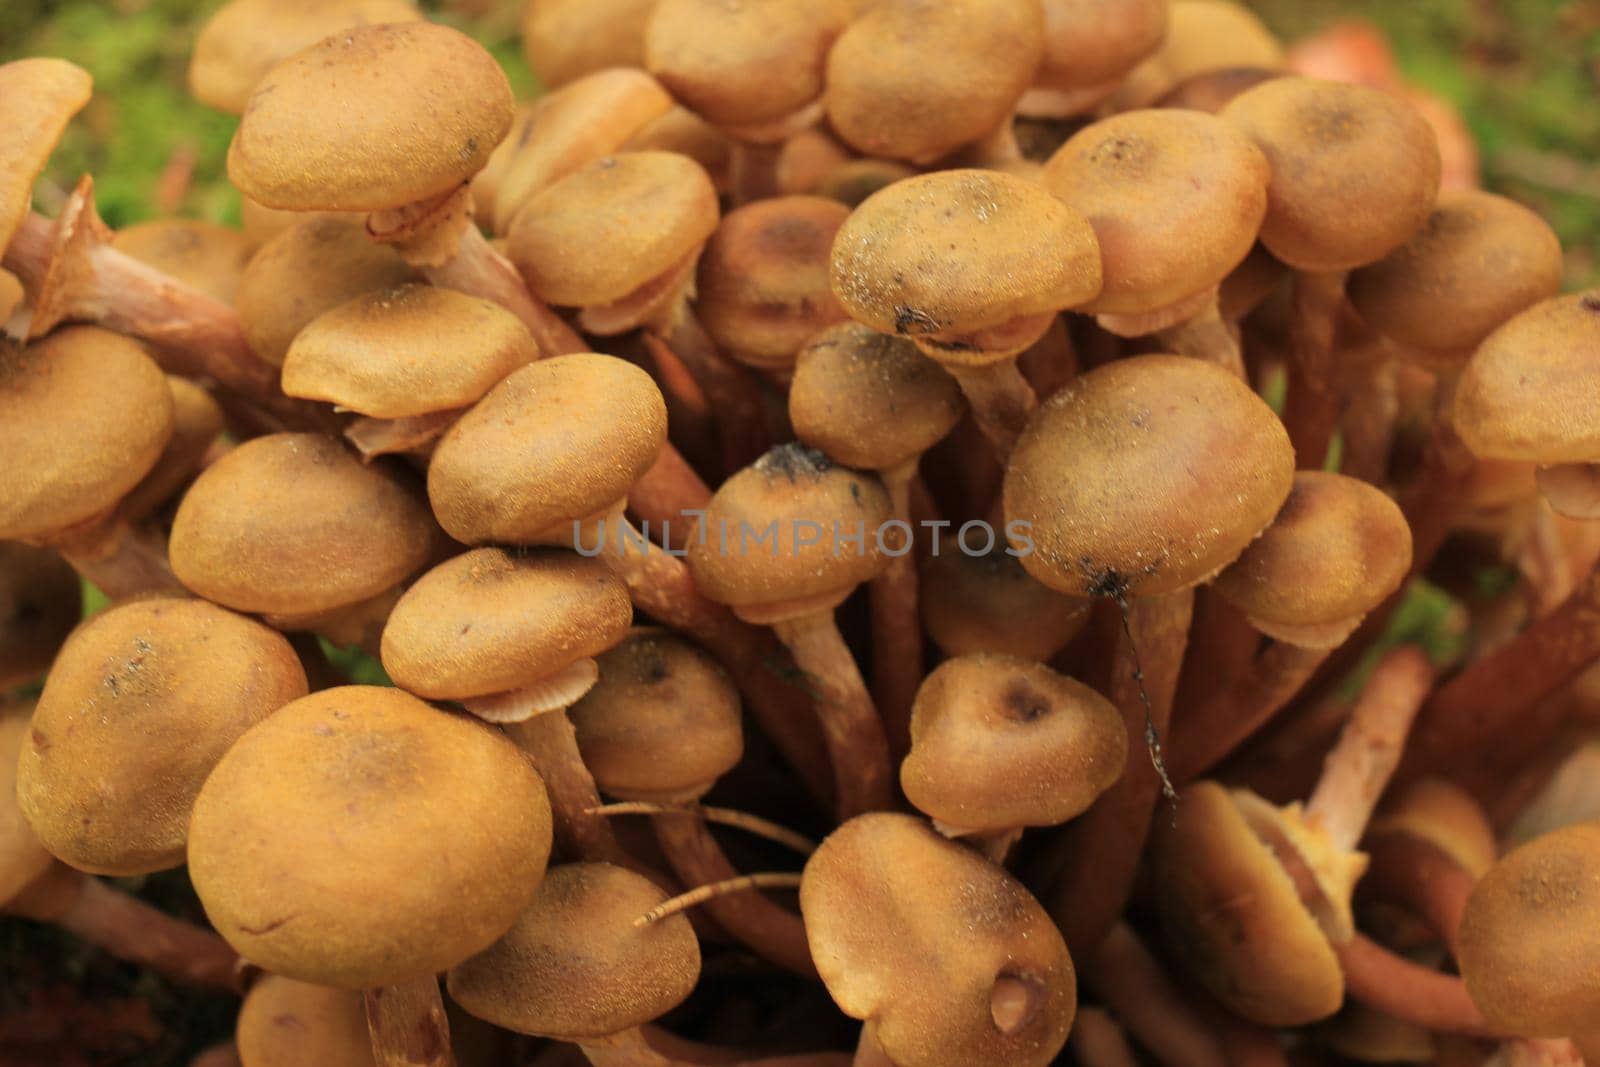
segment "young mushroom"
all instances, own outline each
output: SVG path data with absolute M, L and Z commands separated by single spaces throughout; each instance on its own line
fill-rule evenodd
M 233 304 L 243 271 L 254 249 L 241 231 L 212 223 L 185 219 L 161 219 L 125 227 L 111 238 L 111 247 L 227 304 Z
M 656 0 L 530 0 L 525 6 L 520 26 L 523 54 L 544 85 L 554 90 L 593 72 L 614 68 L 642 68 L 644 64 L 644 26 Z
M 373 1050 L 360 993 L 316 985 L 270 974 L 262 976 L 250 988 L 239 1011 L 234 1038 L 241 1067 L 300 1067 L 309 1063 L 324 1067 L 380 1067 L 373 1059 Z
M 929 558 L 924 569 L 920 597 L 922 623 L 929 636 L 945 655 L 952 657 L 988 652 L 1014 655 L 1047 663 L 1070 644 L 1088 623 L 1092 601 L 1065 595 L 1035 580 L 1008 547 L 998 546 L 984 553 L 944 550 Z
M 0 541 L 0 695 L 43 678 L 66 638 L 82 618 L 82 586 L 74 569 L 52 551 L 15 542 Z
M 1233 0 L 1172 0 L 1168 9 L 1167 32 L 1159 48 L 1127 75 L 1106 106 L 1112 113 L 1148 107 L 1177 86 L 1200 74 L 1237 68 L 1249 68 L 1277 71 L 1287 66 L 1284 45 L 1253 10 Z
M 1019 116 L 1062 118 L 1086 113 L 1113 94 L 1130 71 L 1158 50 L 1167 36 L 1169 17 L 1167 0 L 1044 0 L 1045 29 L 1043 58 L 1032 84 L 1016 104 Z

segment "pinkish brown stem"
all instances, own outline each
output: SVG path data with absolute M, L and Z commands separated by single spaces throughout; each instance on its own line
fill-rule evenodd
M 1371 862 L 1362 882 L 1362 893 L 1373 893 L 1380 899 L 1401 904 L 1428 923 L 1438 938 L 1454 955 L 1460 924 L 1475 883 L 1473 875 L 1440 849 L 1408 835 L 1397 834 L 1380 837 L 1367 845 Z
M 1159 332 L 1157 336 L 1166 349 L 1174 353 L 1200 359 L 1223 368 L 1243 380 L 1248 380 L 1239 339 L 1222 317 L 1215 295 L 1191 319 Z
M 50 547 L 56 551 L 85 579 L 113 600 L 154 592 L 186 593 L 169 568 L 164 535 L 152 527 L 135 528 L 117 517 L 91 528 L 72 531 L 52 539 Z
M 592 774 L 583 762 L 577 743 L 575 730 L 565 711 L 553 711 L 536 715 L 525 721 L 505 724 L 505 731 L 531 758 L 545 784 L 551 806 L 557 847 L 566 858 L 591 862 L 605 862 L 620 866 L 634 866 L 617 840 L 609 820 L 595 812 L 602 805 Z
M 491 246 L 473 224 L 464 228 L 457 253 L 442 265 L 422 268 L 430 283 L 495 302 L 515 314 L 528 328 L 546 356 L 588 351 L 590 345 L 550 308 L 532 296 L 514 265 Z
M 1090 966 L 1083 970 L 1085 984 L 1115 1013 L 1139 1045 L 1152 1055 L 1154 1060 L 1169 1067 L 1229 1067 L 1229 1059 L 1205 1023 L 1188 1005 L 1181 993 L 1131 928 L 1119 922 L 1111 928 L 1091 957 Z
M 1335 336 L 1339 313 L 1344 299 L 1345 277 L 1343 273 L 1296 272 L 1294 279 L 1294 299 L 1290 326 L 1294 353 L 1284 418 L 1300 469 L 1322 470 L 1340 413 L 1338 373 L 1335 363 Z
M 1107 1011 L 1092 1007 L 1084 1007 L 1079 1010 L 1069 1040 L 1069 1046 L 1074 1061 L 1081 1067 L 1139 1067 L 1139 1061 L 1132 1049 L 1122 1028 Z
M 429 975 L 404 984 L 366 990 L 364 997 L 366 1014 L 376 1067 L 455 1067 L 456 1060 L 451 1047 L 449 1026 L 435 976 Z
M 677 552 L 686 548 L 695 529 L 695 522 L 689 512 L 703 509 L 711 496 L 710 489 L 687 461 L 671 444 L 667 444 L 654 464 L 628 493 L 628 508 L 640 521 L 649 525 L 651 534 L 661 534 L 660 541 Z
M 1412 963 L 1359 933 L 1349 943 L 1333 945 L 1345 974 L 1348 995 L 1375 1009 L 1398 1019 L 1431 1030 L 1482 1037 L 1497 1036 L 1470 998 L 1461 979 Z
M 923 639 L 919 609 L 919 583 L 914 553 L 908 543 L 904 554 L 890 557 L 887 567 L 869 586 L 873 649 L 872 670 L 872 695 L 882 718 L 893 760 L 897 763 L 909 750 L 909 728 L 912 705 L 923 676 Z M 911 525 L 910 484 L 916 473 L 916 460 L 882 472 L 882 480 L 889 494 L 894 517 Z
M 976 423 L 992 446 L 996 457 L 1004 465 L 1038 401 L 1033 389 L 1021 374 L 1014 358 L 977 366 L 966 366 L 947 363 L 945 367 L 957 381 L 968 400 Z
M 1327 650 L 1304 649 L 1276 640 L 1258 655 L 1247 671 L 1206 702 L 1174 720 L 1169 746 L 1169 769 L 1174 781 L 1181 785 L 1202 776 L 1258 730 L 1294 697 L 1328 655 Z
M 660 322 L 651 328 L 688 369 L 705 393 L 716 421 L 726 469 L 732 471 L 743 468 L 763 454 L 775 443 L 767 429 L 760 387 L 755 375 L 720 352 L 699 321 L 685 296 L 674 301 Z

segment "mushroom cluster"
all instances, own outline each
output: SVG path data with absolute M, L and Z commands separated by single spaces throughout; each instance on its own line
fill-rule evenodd
M 1560 242 L 1533 210 L 1443 177 L 1434 117 L 1388 91 L 1303 76 L 1248 9 L 1214 0 L 528 0 L 523 44 L 550 92 L 521 104 L 489 51 L 406 0 L 228 0 L 198 34 L 188 77 L 198 99 L 239 117 L 226 168 L 243 199 L 243 229 L 172 219 L 111 231 L 84 176 L 52 219 L 30 210 L 30 190 L 92 88 L 90 72 L 44 57 L 0 65 L 0 903 L 174 979 L 242 994 L 231 1058 L 244 1067 L 761 1064 L 1004 1067 L 1402 1062 L 1600 1064 L 1600 803 L 1587 773 L 1600 720 L 1600 290 L 1563 293 Z M 1461 654 L 1432 660 L 1395 620 L 1421 582 L 1453 596 Z M 185 867 L 209 927 L 165 915 L 102 879 Z M 84 621 L 81 578 L 112 602 Z

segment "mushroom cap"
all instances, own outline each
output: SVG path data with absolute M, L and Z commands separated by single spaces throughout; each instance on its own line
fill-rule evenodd
M 254 249 L 243 231 L 204 221 L 187 219 L 160 219 L 137 224 L 117 231 L 110 242 L 113 248 L 184 282 L 224 303 L 232 305 L 245 268 Z
M 698 589 L 710 599 L 734 607 L 753 607 L 832 597 L 842 599 L 859 584 L 876 576 L 889 564 L 878 543 L 878 534 L 893 515 L 889 495 L 876 477 L 835 465 L 822 453 L 793 443 L 776 447 L 726 480 L 706 505 L 701 528 L 705 534 L 689 543 L 687 562 Z M 860 535 L 860 545 L 843 540 Z
M 426 21 L 360 26 L 321 40 L 273 67 L 253 90 L 228 153 L 228 176 L 243 193 L 269 207 L 299 210 L 374 211 L 400 207 L 448 194 L 478 172 L 509 129 L 515 108 L 510 86 L 498 63 L 483 47 L 454 29 Z
M 219 404 L 204 388 L 190 380 L 176 375 L 167 375 L 167 382 L 173 403 L 174 423 L 172 435 L 153 468 L 122 500 L 117 513 L 131 523 L 147 517 L 169 502 L 197 473 L 208 450 L 225 428 L 225 416 Z
M 242 443 L 202 473 L 179 504 L 168 548 L 174 573 L 185 586 L 204 597 L 240 611 L 295 615 L 316 614 L 375 597 L 426 564 L 439 541 L 438 530 L 404 468 L 381 461 L 365 464 L 333 438 L 315 434 L 275 434 Z
M 816 334 L 797 354 L 789 396 L 789 415 L 798 439 L 846 466 L 883 471 L 913 461 L 944 438 L 958 423 L 966 407 L 958 384 L 941 366 L 926 357 L 913 343 L 853 322 L 843 322 Z
M 0 338 L 0 499 L 0 539 L 42 538 L 106 513 L 153 468 L 173 432 L 173 397 L 162 372 L 137 342 L 98 327 L 78 326 L 58 330 L 24 347 Z
M 731 138 L 682 105 L 673 107 L 639 128 L 621 147 L 622 151 L 658 150 L 674 152 L 691 157 L 705 169 L 720 193 L 728 191 L 731 184 L 733 145 Z
M 1424 778 L 1409 785 L 1382 815 L 1373 820 L 1366 833 L 1366 841 L 1373 842 L 1387 838 L 1406 837 L 1420 842 L 1442 853 L 1475 879 L 1482 877 L 1497 861 L 1499 850 L 1494 829 L 1481 804 L 1464 788 L 1442 779 Z
M 529 905 L 498 942 L 450 970 L 447 980 L 450 997 L 474 1016 L 515 1032 L 579 1041 L 607 1037 L 650 1022 L 682 1002 L 692 990 L 700 974 L 700 947 L 688 918 L 680 913 L 639 928 L 633 922 L 668 897 L 666 893 L 640 874 L 606 863 L 570 863 L 551 868 Z
M 1181 108 L 1200 111 L 1214 115 L 1219 114 L 1235 97 L 1265 81 L 1284 76 L 1284 71 L 1254 66 L 1237 66 L 1199 72 L 1176 84 L 1150 106 L 1162 108 Z
M 935 343 L 1030 316 L 1055 313 L 1093 300 L 1101 289 L 1100 253 L 1093 229 L 1083 216 L 1036 183 L 1001 172 L 951 169 L 919 176 L 889 185 L 863 202 L 839 230 L 833 249 L 832 279 L 835 295 L 853 318 L 884 333 L 907 335 Z
M 1367 323 L 1398 342 L 1426 350 L 1448 352 L 1471 350 L 1511 317 L 1559 293 L 1563 269 L 1562 251 L 1557 234 L 1536 213 L 1509 199 L 1477 190 L 1444 191 L 1420 232 L 1381 261 L 1351 273 L 1348 296 Z
M 291 55 L 327 37 L 357 27 L 381 23 L 399 23 L 423 18 L 412 0 L 231 0 L 213 13 L 196 36 L 187 73 L 191 93 L 203 103 L 226 112 L 242 114 L 254 88 L 272 68 Z
M 948 659 L 924 679 L 914 701 L 910 726 L 911 750 L 899 769 L 902 786 L 911 804 L 938 821 L 964 830 L 999 831 L 1018 827 L 1058 825 L 1080 814 L 1122 776 L 1128 753 L 1127 731 L 1117 708 L 1092 689 L 1039 663 L 1007 655 L 979 654 Z
M 1295 473 L 1292 489 L 1271 525 L 1213 580 L 1212 587 L 1264 632 L 1295 644 L 1305 643 L 1301 629 L 1357 621 L 1396 590 L 1409 572 L 1412 555 L 1411 533 L 1401 509 L 1387 494 L 1366 482 L 1340 474 L 1305 470 Z
M 1087 88 L 1115 81 L 1158 50 L 1168 34 L 1168 0 L 1044 0 L 1045 29 L 1043 58 L 1035 80 L 1037 86 L 1063 90 Z
M 129 602 L 97 614 L 74 632 L 52 667 L 20 756 L 16 795 L 26 818 L 47 849 L 70 866 L 94 873 L 130 876 L 182 865 L 191 811 L 202 784 L 219 759 L 247 729 L 307 692 L 307 679 L 298 657 L 281 633 L 201 600 L 156 598 Z
M 1001 868 L 933 831 L 923 820 L 908 815 L 880 813 L 854 817 L 833 832 L 807 861 L 800 890 L 800 905 L 812 954 L 828 992 L 846 1015 L 871 1022 L 885 1053 L 900 1067 L 967 1067 L 972 1064 L 1045 1065 L 1062 1049 L 1076 1010 L 1076 983 L 1073 965 L 1058 929 L 1028 891 Z M 1002 998 L 1019 989 L 1026 994 L 1025 1013 L 1002 1029 L 995 1018 Z
M 1077 596 L 1153 595 L 1184 589 L 1210 577 L 1233 560 L 1270 523 L 1293 487 L 1294 457 L 1285 429 L 1264 402 L 1233 374 L 1213 364 L 1178 356 L 1152 355 L 1119 360 L 1083 375 L 1051 397 L 1035 412 L 1014 451 L 1004 480 L 1004 509 L 1008 525 L 1023 521 L 1033 549 L 1020 556 L 1027 571 L 1049 587 Z
M 424 285 L 410 284 L 367 293 L 322 314 L 300 331 L 283 359 L 282 384 L 287 395 L 325 401 L 375 418 L 402 418 L 471 406 L 505 376 L 539 358 L 539 346 L 520 319 L 496 303 L 450 290 Z
M 657 459 L 666 439 L 666 407 L 658 387 L 645 371 L 616 357 L 579 352 L 543 360 L 509 375 L 449 429 L 434 451 L 428 474 L 428 493 L 436 516 L 450 535 L 465 543 L 535 543 L 548 538 L 571 545 L 571 524 L 616 505 Z
M 1264 154 L 1246 137 L 1221 119 L 1194 110 L 1131 111 L 1095 123 L 1078 132 L 1057 151 L 1046 168 L 1045 187 L 1085 216 L 1094 229 L 1102 259 L 1104 288 L 1085 310 L 1116 314 L 1139 314 L 1165 308 L 1216 286 L 1250 254 L 1267 209 L 1267 184 L 1271 176 Z
M 25 58 L 0 65 L 0 251 L 8 246 L 32 204 L 33 187 L 71 118 L 90 100 L 93 80 L 87 71 L 65 60 L 51 58 Z
M 1466 908 L 1459 932 L 1458 963 L 1469 994 L 1491 1025 L 1528 1037 L 1590 1036 L 1600 1015 L 1600 985 L 1595 980 L 1600 956 L 1600 823 L 1583 823 L 1556 830 L 1512 851 L 1478 882 Z
M 1296 77 L 1271 79 L 1237 96 L 1223 111 L 1221 116 L 1252 138 L 1265 154 L 1271 167 L 1267 210 L 1260 239 L 1277 258 L 1300 270 L 1324 272 L 1348 270 L 1378 261 L 1416 235 L 1428 219 L 1440 191 L 1441 161 L 1436 134 L 1423 116 L 1404 99 L 1367 87 Z
M 0 698 L 0 907 L 4 906 L 52 869 L 56 861 L 40 842 L 25 817 L 17 799 L 17 783 L 19 756 L 28 736 L 33 708 L 33 701 Z
M 252 257 L 238 285 L 236 304 L 244 335 L 254 353 L 269 363 L 281 365 L 292 342 L 301 329 L 323 313 L 365 293 L 395 287 L 418 279 L 418 273 L 391 247 L 371 241 L 360 219 L 316 214 L 271 237 Z
M 848 318 L 830 288 L 831 249 L 836 234 L 851 210 L 835 200 L 812 196 L 780 196 L 745 205 L 727 214 L 705 246 L 698 265 L 697 315 L 714 342 L 731 355 L 756 367 L 792 367 L 796 352 L 818 331 Z
M 522 47 L 526 59 L 545 86 L 555 89 L 604 68 L 643 68 L 645 23 L 657 0 L 531 0 L 525 6 L 521 24 Z
M 248 731 L 220 761 L 196 800 L 189 841 L 189 870 L 208 917 L 234 948 L 264 969 L 303 981 L 348 989 L 398 984 L 446 970 L 489 945 L 514 922 L 538 886 L 551 848 L 551 816 L 542 782 L 524 754 L 501 733 L 468 717 L 442 712 L 395 688 L 351 686 L 325 690 L 291 703 Z
M 302 1067 L 311 1063 L 323 1067 L 376 1067 L 361 993 L 310 984 L 267 973 L 251 986 L 239 1011 L 234 1041 L 243 1067 Z
M 822 94 L 825 64 L 831 47 L 850 15 L 842 0 L 815 0 L 800 5 L 789 0 L 745 0 L 733 5 L 720 0 L 658 0 L 645 25 L 645 65 L 679 101 L 713 124 L 728 129 L 770 126 L 807 107 Z
M 1174 87 L 1196 75 L 1221 69 L 1251 67 L 1277 71 L 1287 65 L 1284 46 L 1251 9 L 1232 0 L 1173 0 L 1169 7 L 1168 28 L 1162 47 L 1128 74 L 1110 102 L 1114 110 L 1130 110 L 1150 105 Z
M 669 152 L 645 151 L 607 156 L 581 167 L 532 196 L 518 212 L 509 232 L 508 254 L 536 296 L 558 306 L 589 307 L 617 302 L 694 254 L 716 228 L 720 210 L 715 189 L 704 169 L 688 157 Z
M 665 629 L 640 628 L 599 657 L 599 681 L 569 712 L 583 759 L 602 792 L 625 798 L 672 802 L 699 797 L 740 761 L 743 751 L 739 693 L 716 659 Z
M 1033 579 L 1014 554 L 999 546 L 984 554 L 945 550 L 927 560 L 923 573 L 920 602 L 922 621 L 930 637 L 948 657 L 987 652 L 1007 653 L 1042 661 L 1050 660 L 1076 637 L 1089 622 L 1090 601 L 1064 595 Z
M 56 653 L 82 617 L 82 586 L 74 569 L 52 551 L 19 543 L 0 541 L 0 694 L 41 678 L 49 669 Z
M 427 699 L 462 700 L 531 686 L 581 659 L 597 655 L 623 638 L 632 620 L 632 606 L 626 586 L 604 560 L 551 549 L 512 553 L 498 548 L 478 548 L 445 561 L 417 579 L 392 609 L 382 636 L 382 664 L 396 684 Z
M 1600 407 L 1574 399 L 1592 397 L 1600 386 L 1600 293 L 1600 289 L 1545 300 L 1513 318 L 1483 341 L 1459 378 L 1454 405 L 1454 426 L 1470 450 L 1479 458 L 1528 461 L 1547 464 L 1600 462 Z
M 828 56 L 824 101 L 830 126 L 844 140 L 864 154 L 925 163 L 986 136 L 1008 121 L 1019 98 L 1032 82 L 1044 51 L 1045 23 L 1040 0 L 946 0 L 935 5 L 918 0 L 882 0 L 857 16 L 838 38 Z
M 1168 945 L 1188 970 L 1228 1008 L 1246 1018 L 1267 1026 L 1298 1026 L 1332 1015 L 1343 1001 L 1344 983 L 1341 967 L 1327 936 L 1300 897 L 1291 876 L 1247 821 L 1231 793 L 1216 782 L 1201 781 L 1186 788 L 1179 803 L 1178 820 L 1156 820 L 1150 853 L 1162 924 Z

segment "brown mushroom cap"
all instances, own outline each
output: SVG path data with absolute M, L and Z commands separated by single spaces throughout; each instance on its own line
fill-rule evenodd
M 1057 392 L 1034 414 L 1014 451 L 1003 483 L 1007 524 L 1025 522 L 1032 549 L 1020 558 L 1031 575 L 1052 588 L 1077 596 L 1149 595 L 1180 590 L 1208 578 L 1230 562 L 1270 523 L 1293 487 L 1294 455 L 1283 426 L 1262 400 L 1235 376 L 1218 366 L 1190 358 L 1158 355 L 1127 358 L 1098 368 Z
M 113 247 L 228 304 L 233 303 L 245 267 L 254 248 L 242 231 L 204 221 L 183 219 L 161 219 L 137 224 L 117 231 L 111 241 Z
M 1591 397 L 1600 386 L 1600 289 L 1546 300 L 1511 319 L 1482 343 L 1463 371 L 1455 394 L 1454 425 L 1469 449 L 1480 458 L 1552 463 L 1583 463 L 1600 461 L 1600 410 L 1574 398 Z
M 720 211 L 714 186 L 703 169 L 687 156 L 654 151 L 624 153 L 596 160 L 543 189 L 528 200 L 515 217 L 509 235 L 508 253 L 537 297 L 559 306 L 588 307 L 615 302 L 662 275 L 696 252 L 716 228 Z
M 1319 471 L 1297 471 L 1292 489 L 1272 524 L 1230 565 L 1217 576 L 1211 586 L 1266 634 L 1312 648 L 1341 643 L 1348 630 L 1399 587 L 1409 571 L 1412 555 L 1411 532 L 1398 505 L 1386 493 L 1356 478 Z
M 1127 759 L 1127 731 L 1117 708 L 1090 688 L 1035 661 L 1005 655 L 981 654 L 948 660 L 923 679 L 912 708 L 910 751 L 900 769 L 901 784 L 912 805 L 939 822 L 964 830 L 991 831 L 1060 824 L 1079 815 L 1122 775 Z
M 326 690 L 293 702 L 248 731 L 220 761 L 197 798 L 190 827 L 189 869 L 203 906 L 218 931 L 242 954 L 270 972 L 347 990 L 399 983 L 444 971 L 487 946 L 512 924 L 539 885 L 551 843 L 550 811 L 541 780 L 521 751 L 498 731 L 470 719 L 440 711 L 394 688 L 352 686 Z
M 834 326 L 813 337 L 798 353 L 789 395 L 789 413 L 797 438 L 842 464 L 863 469 L 887 470 L 916 459 L 952 431 L 966 408 L 958 385 L 950 375 L 907 340 L 886 335 L 851 321 Z
M 1043 59 L 1034 82 L 1037 87 L 1069 91 L 1113 82 L 1158 50 L 1168 34 L 1168 0 L 1044 0 L 1045 31 Z
M 1002 172 L 950 169 L 891 184 L 862 203 L 840 229 L 833 248 L 832 279 L 835 294 L 853 318 L 884 333 L 907 335 L 941 350 L 941 358 L 969 361 L 982 355 L 963 351 L 960 336 L 1081 305 L 1098 295 L 1101 285 L 1100 253 L 1092 228 L 1083 216 L 1036 184 Z
M 700 949 L 688 917 L 678 914 L 639 928 L 634 921 L 667 898 L 667 894 L 638 873 L 604 863 L 573 863 L 552 867 L 527 908 L 497 943 L 450 970 L 447 987 L 452 998 L 472 1015 L 515 1032 L 579 1041 L 604 1038 L 650 1022 L 683 1001 L 693 989 L 700 972 Z
M 76 572 L 53 552 L 24 544 L 0 541 L 0 694 L 42 678 L 66 638 L 82 617 L 82 587 Z
M 179 506 L 168 544 L 172 567 L 180 582 L 200 595 L 240 611 L 300 615 L 323 612 L 374 597 L 421 568 L 438 545 L 438 532 L 425 504 L 401 467 L 380 461 L 366 466 L 335 439 L 315 434 L 276 434 L 242 443 L 200 475 Z
M 1384 259 L 1351 274 L 1348 291 L 1352 303 L 1370 325 L 1403 344 L 1427 350 L 1453 352 L 1473 349 L 1500 325 L 1537 303 L 1555 296 L 1560 289 L 1564 261 L 1558 237 L 1536 213 L 1511 200 L 1477 190 L 1445 191 L 1419 233 Z
M 453 537 L 465 543 L 572 543 L 572 523 L 612 508 L 656 461 L 666 437 L 666 405 L 649 374 L 625 361 L 605 355 L 578 353 L 542 360 L 508 376 L 447 432 L 435 449 L 428 473 L 428 494 L 438 520 Z
M 639 128 L 619 149 L 624 152 L 654 150 L 674 152 L 692 158 L 706 170 L 719 192 L 726 192 L 731 185 L 733 144 L 729 137 L 686 108 L 675 106 Z
M 1528 1037 L 1591 1036 L 1600 1017 L 1600 985 L 1595 982 L 1600 956 L 1600 823 L 1585 823 L 1558 829 L 1511 852 L 1479 881 L 1467 905 L 1459 933 L 1458 962 L 1470 996 L 1491 1024 Z
M 598 684 L 568 710 L 583 759 L 602 792 L 626 799 L 678 802 L 698 798 L 740 761 L 743 751 L 739 693 L 716 660 L 666 629 L 640 628 L 598 658 L 600 671 Z
M 834 200 L 811 196 L 781 196 L 749 204 L 728 213 L 706 245 L 698 266 L 697 315 L 712 339 L 732 356 L 759 368 L 791 367 L 797 351 L 814 333 L 848 317 L 830 289 L 830 256 L 835 235 L 850 213 L 846 206 Z
M 31 207 L 33 187 L 71 118 L 90 100 L 93 81 L 86 70 L 59 58 L 27 58 L 0 65 L 0 250 L 6 249 Z
M 1499 852 L 1494 830 L 1484 809 L 1466 789 L 1445 780 L 1426 777 L 1408 786 L 1380 816 L 1373 820 L 1366 833 L 1367 842 L 1403 836 L 1423 843 L 1437 850 L 1475 878 L 1481 878 L 1496 862 Z
M 877 543 L 879 530 L 893 517 L 888 494 L 876 477 L 834 465 L 823 453 L 794 444 L 774 448 L 724 482 L 706 506 L 702 522 L 705 535 L 690 542 L 687 561 L 696 584 L 707 598 L 735 607 L 751 607 L 830 598 L 837 604 L 859 584 L 879 574 L 889 562 Z M 842 539 L 863 536 L 860 546 Z
M 40 842 L 26 819 L 17 800 L 17 782 L 19 755 L 29 735 L 33 701 L 0 699 L 0 907 L 4 907 L 32 884 L 51 871 L 57 861 Z
M 1046 1065 L 1062 1049 L 1076 1009 L 1076 982 L 1072 962 L 1060 934 L 1038 902 L 1004 870 L 934 832 L 924 821 L 903 814 L 858 815 L 833 832 L 807 861 L 800 890 L 800 904 L 813 957 L 830 995 L 847 1015 L 871 1022 L 884 1052 L 901 1067 L 966 1067 L 973 1064 Z M 1022 1012 L 1005 1011 L 1002 1004 L 1020 992 Z
M 415 284 L 367 293 L 322 314 L 299 332 L 283 359 L 282 383 L 287 395 L 326 401 L 375 418 L 400 418 L 471 406 L 505 376 L 540 357 L 537 343 L 519 318 L 495 303 L 450 290 Z
M 1139 314 L 1165 308 L 1216 286 L 1251 252 L 1267 209 L 1267 184 L 1271 175 L 1264 155 L 1249 139 L 1220 119 L 1197 111 L 1149 110 L 1123 113 L 1090 125 L 1075 135 L 1051 158 L 1045 173 L 1045 187 L 1084 215 L 1094 229 L 1102 258 L 1104 287 L 1085 310 L 1115 314 Z
M 228 154 L 228 177 L 247 195 L 267 206 L 299 210 L 372 211 L 399 207 L 450 193 L 480 170 L 510 127 L 515 104 L 505 74 L 487 50 L 456 30 L 424 21 L 358 27 L 319 41 L 272 68 L 253 91 Z
M 531 68 L 538 74 L 542 83 L 551 88 L 561 87 L 585 75 L 607 68 L 642 68 L 644 64 L 644 28 L 656 0 L 533 0 L 525 5 L 521 26 L 523 52 Z
M 106 513 L 152 469 L 173 432 L 173 399 L 162 371 L 136 342 L 97 327 L 79 326 L 59 330 L 24 347 L 0 338 L 0 489 L 0 539 L 42 538 Z
M 266 362 L 281 365 L 292 341 L 302 328 L 326 311 L 368 292 L 394 287 L 418 279 L 418 274 L 390 247 L 372 242 L 359 218 L 321 215 L 310 217 L 274 236 L 254 255 L 239 282 L 236 302 L 241 325 L 252 350 Z
M 173 401 L 174 419 L 173 433 L 152 470 L 123 499 L 118 509 L 120 515 L 130 522 L 149 516 L 171 500 L 197 473 L 207 452 L 225 428 L 225 416 L 219 404 L 204 388 L 187 379 L 169 374 L 166 381 Z
M 1437 138 L 1425 118 L 1403 99 L 1368 87 L 1294 77 L 1269 80 L 1233 99 L 1221 115 L 1255 141 L 1268 158 L 1272 173 L 1261 240 L 1277 258 L 1302 271 L 1344 271 L 1378 261 L 1416 235 L 1426 222 L 1440 191 L 1441 163 Z
M 1111 100 L 1113 110 L 1128 110 L 1149 106 L 1176 85 L 1197 75 L 1221 69 L 1251 67 L 1277 71 L 1286 65 L 1285 47 L 1252 10 L 1232 0 L 1173 0 L 1169 7 L 1168 30 L 1160 49 L 1129 73 Z
M 45 847 L 73 867 L 95 873 L 126 875 L 166 869 L 183 863 L 190 813 L 202 784 L 220 758 L 248 728 L 307 692 L 306 675 L 293 649 L 279 633 L 205 601 L 162 598 L 125 603 L 94 616 L 74 633 L 52 667 L 21 754 L 17 785 L 18 803 Z
M 1070 643 L 1088 623 L 1091 603 L 1081 598 L 1065 596 L 1034 579 L 1015 556 L 999 545 L 984 554 L 945 550 L 929 558 L 923 572 L 920 601 L 923 624 L 932 640 L 948 657 L 987 652 L 1006 653 L 1047 662 Z
M 376 1067 L 361 994 L 325 987 L 268 974 L 253 983 L 240 1008 L 234 1040 L 242 1067 Z
M 443 562 L 417 580 L 394 606 L 382 635 L 382 661 L 395 684 L 426 698 L 459 700 L 528 687 L 577 661 L 600 653 L 622 639 L 631 623 L 632 607 L 626 586 L 605 561 L 555 549 L 512 553 L 496 548 L 479 548 Z

